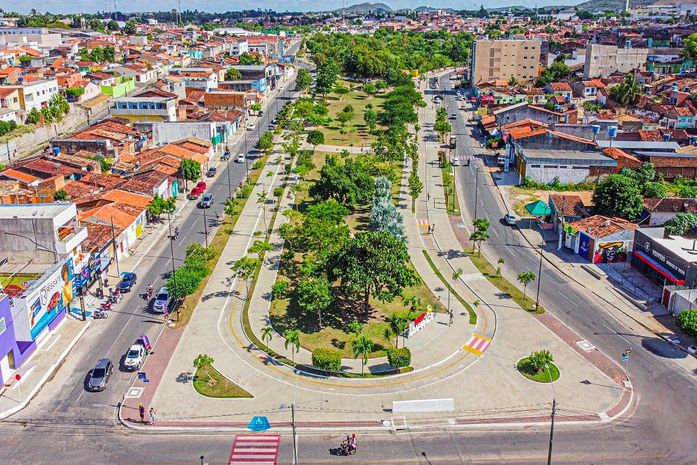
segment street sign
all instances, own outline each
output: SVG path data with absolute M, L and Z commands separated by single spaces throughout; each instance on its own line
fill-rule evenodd
M 248 429 L 257 432 L 264 431 L 270 428 L 270 424 L 268 420 L 265 416 L 254 416 L 248 425 Z
M 626 362 L 627 360 L 628 362 L 629 356 L 625 353 L 623 353 L 622 356 L 622 361 Z
M 146 372 L 139 371 L 137 374 L 139 380 L 143 380 L 147 379 Z

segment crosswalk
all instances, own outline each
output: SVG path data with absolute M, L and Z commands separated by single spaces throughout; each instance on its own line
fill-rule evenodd
M 251 434 L 249 435 L 237 435 L 234 440 L 229 461 L 229 465 L 276 465 L 280 441 L 280 435 L 260 434 Z
M 476 159 L 476 157 L 475 156 L 459 155 L 452 158 L 457 159 L 461 161 L 472 161 Z
M 478 356 L 482 356 L 485 350 L 488 348 L 492 341 L 492 339 L 475 333 L 473 333 L 469 340 L 463 347 L 463 349 L 472 353 Z
M 430 224 L 429 220 L 425 219 L 418 219 L 417 222 L 418 226 L 424 227 L 428 227 Z

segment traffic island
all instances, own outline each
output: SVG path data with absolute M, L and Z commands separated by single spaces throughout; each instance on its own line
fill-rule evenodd
M 196 391 L 203 396 L 211 398 L 253 398 L 254 396 L 224 376 L 212 366 L 206 366 L 197 369 L 194 375 L 193 382 L 193 386 Z
M 526 357 L 519 360 L 516 365 L 517 371 L 525 377 L 533 381 L 540 383 L 550 383 L 559 379 L 560 375 L 559 369 L 551 362 L 547 363 L 546 367 L 540 371 L 532 361 L 530 357 Z

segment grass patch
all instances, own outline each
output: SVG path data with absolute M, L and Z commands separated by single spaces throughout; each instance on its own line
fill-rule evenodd
M 456 193 L 455 183 L 455 179 L 452 173 L 451 164 L 447 163 L 441 168 L 443 183 L 443 188 L 445 195 L 447 211 L 448 215 L 453 216 L 460 216 L 460 209 L 458 197 Z
M 0 137 L 0 143 L 5 143 L 15 138 L 20 137 L 26 134 L 31 134 L 35 132 L 35 125 L 31 124 L 20 124 L 15 129 L 4 135 Z
M 472 250 L 465 250 L 465 252 L 478 270 L 495 286 L 502 292 L 510 297 L 522 308 L 528 312 L 532 313 L 541 314 L 545 311 L 541 304 L 535 311 L 535 302 L 528 296 L 523 294 L 521 290 L 512 283 L 502 276 L 497 274 L 494 266 L 483 256 Z
M 209 264 L 209 269 L 213 270 L 216 266 L 221 254 L 234 230 L 237 221 L 248 199 L 248 196 L 244 198 L 238 198 L 236 202 L 231 216 L 223 215 L 223 219 L 212 240 L 210 241 L 209 246 L 216 254 Z M 173 326 L 177 328 L 185 326 L 191 318 L 192 314 L 200 299 L 207 284 L 210 274 L 202 280 L 197 292 L 185 298 L 183 304 L 179 309 L 177 318 Z M 268 157 L 261 157 L 262 167 L 250 171 L 249 176 L 249 185 L 254 186 L 261 175 L 262 169 Z
M 473 325 L 477 324 L 477 315 L 473 308 L 456 292 L 442 274 L 440 270 L 436 267 L 430 256 L 426 250 L 422 250 L 425 257 L 433 271 L 438 277 L 441 281 L 450 291 L 454 296 L 466 309 L 469 315 L 469 323 Z
M 196 370 L 193 381 L 194 389 L 200 394 L 207 397 L 216 398 L 253 398 L 254 396 L 224 376 L 213 367 L 205 367 Z
M 535 369 L 529 359 L 529 356 L 519 360 L 516 366 L 519 373 L 529 379 L 539 383 L 548 383 L 553 382 L 559 379 L 560 375 L 559 369 L 553 363 L 549 363 L 548 368 L 540 372 Z
M 370 95 L 358 90 L 352 91 L 342 96 L 334 94 L 330 94 L 325 97 L 324 101 L 329 107 L 329 115 L 333 120 L 330 125 L 321 129 L 325 136 L 325 144 L 331 145 L 348 146 L 370 146 L 373 140 L 373 136 L 369 132 L 363 116 L 366 107 L 370 102 L 377 112 L 381 104 L 382 95 Z M 354 109 L 354 118 L 344 126 L 342 134 L 342 129 L 336 118 L 337 114 L 341 112 L 345 106 L 351 104 Z M 350 89 L 357 84 L 343 81 L 337 83 Z

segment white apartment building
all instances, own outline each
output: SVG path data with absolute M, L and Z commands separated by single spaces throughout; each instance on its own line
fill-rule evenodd
M 33 109 L 41 110 L 42 107 L 47 106 L 53 97 L 58 94 L 59 88 L 58 83 L 56 79 L 40 80 L 25 83 L 20 85 L 6 86 L 5 87 L 19 89 L 20 107 L 28 113 Z
M 593 78 L 606 77 L 615 72 L 626 73 L 637 68 L 644 68 L 650 50 L 646 48 L 632 48 L 630 47 L 622 48 L 612 45 L 587 44 L 584 68 L 584 78 L 587 79 Z

